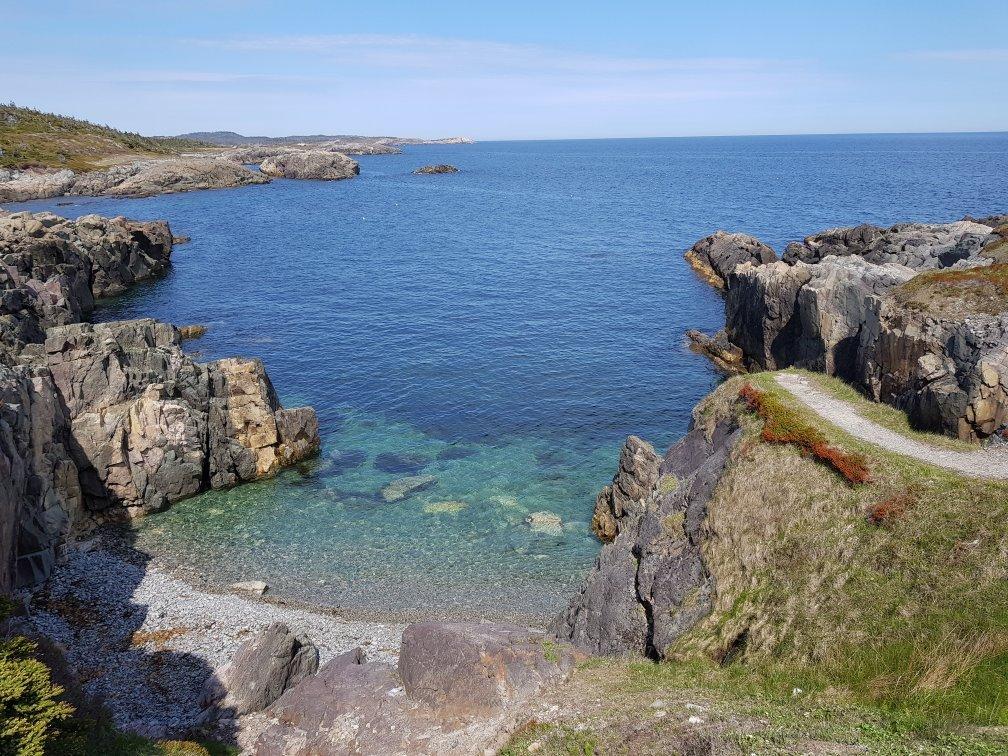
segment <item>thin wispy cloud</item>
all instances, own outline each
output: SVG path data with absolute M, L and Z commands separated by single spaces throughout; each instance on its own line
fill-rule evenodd
M 998 63 L 1003 62 L 1008 63 L 1008 48 L 993 48 L 989 49 L 965 49 L 917 51 L 900 54 L 898 57 L 905 60 L 920 61 L 977 63 Z
M 432 69 L 465 66 L 462 70 L 522 70 L 542 73 L 571 72 L 590 74 L 618 74 L 707 71 L 735 72 L 764 70 L 782 64 L 776 59 L 738 57 L 666 58 L 604 55 L 573 52 L 536 45 L 410 35 L 354 35 L 245 36 L 222 38 L 194 38 L 185 40 L 186 44 L 234 52 L 301 55 L 363 67 L 403 69 Z

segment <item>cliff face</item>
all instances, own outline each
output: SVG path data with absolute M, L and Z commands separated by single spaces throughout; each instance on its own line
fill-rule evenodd
M 260 361 L 234 357 L 201 365 L 183 352 L 177 328 L 148 319 L 95 324 L 79 322 L 93 310 L 96 298 L 122 292 L 136 282 L 162 274 L 169 265 L 172 237 L 166 222 L 144 223 L 88 216 L 73 222 L 48 214 L 19 213 L 0 217 L 0 473 L 0 590 L 36 584 L 47 576 L 68 540 L 99 522 L 152 512 L 208 488 L 220 488 L 275 474 L 279 469 L 318 451 L 318 423 L 312 408 L 283 409 Z
M 903 224 L 885 230 L 869 225 L 827 231 L 788 246 L 781 261 L 762 264 L 753 257 L 725 267 L 726 338 L 751 368 L 772 370 L 795 366 L 842 377 L 875 399 L 906 409 L 915 425 L 973 441 L 1008 432 L 1008 287 L 1004 286 L 1003 244 L 1008 233 L 980 223 L 964 221 L 950 224 Z

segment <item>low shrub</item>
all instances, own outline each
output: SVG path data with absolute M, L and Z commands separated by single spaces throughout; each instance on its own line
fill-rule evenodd
M 58 725 L 73 713 L 73 707 L 58 699 L 64 690 L 52 682 L 50 669 L 34 657 L 36 645 L 24 637 L 18 636 L 0 637 L 0 755 L 17 754 L 21 756 L 42 756 L 46 751 L 47 744 L 56 733 Z M 9 611 L 9 603 L 0 604 L 0 622 L 4 621 Z
M 750 410 L 756 413 L 765 423 L 760 437 L 766 442 L 794 444 L 816 459 L 832 468 L 851 485 L 863 484 L 872 481 L 866 460 L 862 455 L 849 453 L 829 444 L 824 434 L 805 420 L 801 415 L 783 403 L 776 395 L 762 391 L 751 384 L 746 382 L 740 389 L 739 398 L 745 402 Z

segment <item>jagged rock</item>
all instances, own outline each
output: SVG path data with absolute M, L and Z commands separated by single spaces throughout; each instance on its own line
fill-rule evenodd
M 93 311 L 95 298 L 121 294 L 134 284 L 163 274 L 168 269 L 172 247 L 170 230 L 165 222 L 140 223 L 120 218 L 109 219 L 90 214 L 71 222 L 50 213 L 22 213 L 0 215 L 0 344 L 11 354 L 19 354 L 27 344 L 43 342 L 45 328 L 80 321 Z
M 602 542 L 612 541 L 618 532 L 620 521 L 629 516 L 639 514 L 646 505 L 645 501 L 658 480 L 660 459 L 650 444 L 635 436 L 629 436 L 621 450 L 619 467 L 611 485 L 604 488 L 598 495 L 591 526 Z
M 458 719 L 475 716 L 486 716 L 506 707 L 524 703 L 546 686 L 564 679 L 573 670 L 574 656 L 571 646 L 555 644 L 542 633 L 515 626 L 485 623 L 453 624 L 427 622 L 410 625 L 404 632 L 398 663 L 398 671 L 407 696 L 426 705 L 442 717 Z
M 746 372 L 745 361 L 745 356 L 741 349 L 730 341 L 724 329 L 719 330 L 712 336 L 691 329 L 686 332 L 692 350 L 710 359 L 719 370 L 729 375 L 742 373 Z
M 39 366 L 18 366 L 11 369 L 0 364 L 0 594 L 13 588 L 35 585 L 44 580 L 62 553 L 67 535 L 75 526 L 82 513 L 82 495 L 78 480 L 78 472 L 70 453 L 69 417 L 57 394 L 49 371 Z
M 456 173 L 460 171 L 458 168 L 452 165 L 446 164 L 438 164 L 436 165 L 429 165 L 418 168 L 412 172 L 416 175 L 430 175 Z
M 292 179 L 337 180 L 351 178 L 359 174 L 359 164 L 343 153 L 316 150 L 312 151 L 287 152 L 267 157 L 260 165 L 260 170 L 268 176 Z
M 247 593 L 262 596 L 268 589 L 268 585 L 262 581 L 243 581 L 231 585 L 231 588 L 236 591 L 243 593 Z
M 700 240 L 683 255 L 686 260 L 700 276 L 717 288 L 724 289 L 728 284 L 728 278 L 737 266 L 747 262 L 757 265 L 773 262 L 778 258 L 774 250 L 754 237 L 741 233 L 729 233 L 719 230 L 712 235 Z
M 661 461 L 658 472 L 662 476 L 674 476 L 679 484 L 665 493 L 657 488 L 658 474 L 642 496 L 643 504 L 628 511 L 619 519 L 616 537 L 602 549 L 579 594 L 550 627 L 555 634 L 589 653 L 616 655 L 632 653 L 664 657 L 676 640 L 710 612 L 716 586 L 703 560 L 701 547 L 708 502 L 741 433 L 733 423 L 721 422 L 711 432 L 699 427 L 692 429 Z M 625 446 L 617 479 L 623 473 Z
M 274 623 L 246 642 L 239 648 L 231 662 L 216 670 L 204 686 L 201 703 L 205 707 L 212 707 L 217 715 L 235 716 L 261 711 L 274 702 L 286 691 L 317 671 L 319 664 L 319 651 L 304 634 L 295 634 L 283 623 Z
M 397 668 L 367 659 L 359 648 L 334 658 L 317 673 L 284 693 L 243 736 L 242 746 L 258 756 L 308 756 L 312 754 L 429 754 L 466 756 L 498 749 L 528 702 L 546 686 L 562 682 L 572 670 L 575 654 L 571 648 L 532 631 L 507 625 L 426 623 L 407 627 Z
M 788 245 L 781 259 L 790 264 L 797 262 L 817 263 L 831 256 L 858 256 L 876 264 L 895 263 L 917 270 L 945 268 L 974 258 L 991 231 L 989 226 L 968 221 L 961 221 L 949 224 L 899 224 L 887 229 L 865 224 L 856 227 L 831 229 L 805 238 L 802 243 L 794 242 Z

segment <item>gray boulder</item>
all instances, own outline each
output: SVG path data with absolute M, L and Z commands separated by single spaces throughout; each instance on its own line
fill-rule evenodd
M 318 150 L 310 151 L 285 152 L 268 157 L 260 163 L 260 171 L 268 176 L 292 179 L 337 180 L 352 178 L 359 174 L 359 164 L 345 154 Z
M 316 672 L 319 665 L 319 651 L 305 635 L 294 633 L 283 623 L 274 623 L 246 642 L 239 648 L 231 662 L 218 669 L 207 681 L 204 687 L 201 703 L 205 707 L 213 709 L 216 715 L 232 717 L 261 711 L 277 700 L 287 690 Z
M 712 285 L 719 289 L 727 288 L 729 276 L 736 267 L 747 262 L 757 266 L 775 261 L 777 256 L 774 250 L 754 237 L 743 233 L 729 233 L 719 230 L 712 235 L 700 240 L 683 256 L 696 272 Z

